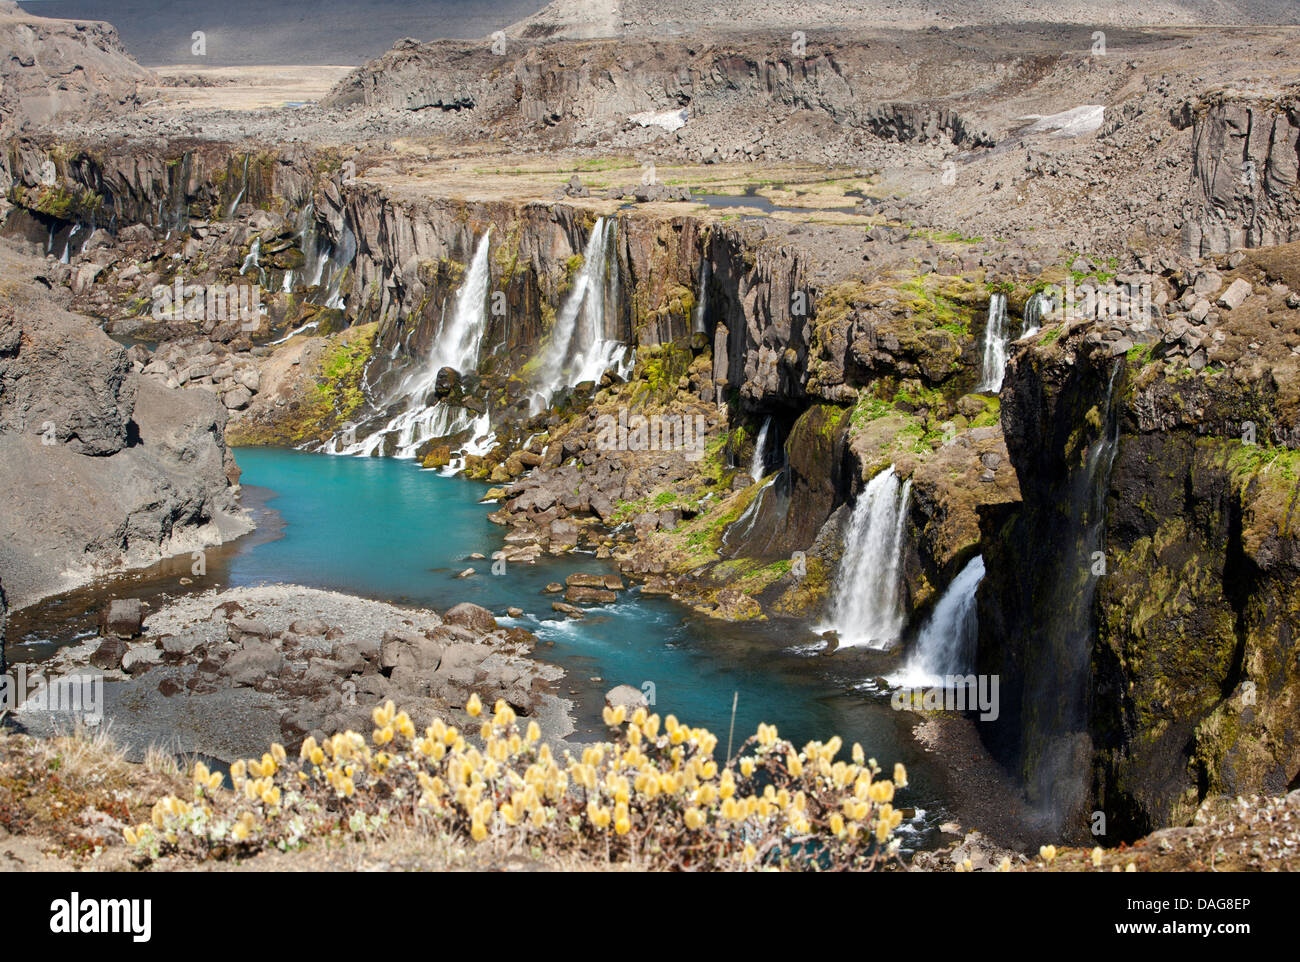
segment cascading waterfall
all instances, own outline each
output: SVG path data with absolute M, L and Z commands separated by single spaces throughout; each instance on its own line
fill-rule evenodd
M 918 634 L 914 647 L 901 671 L 888 680 L 894 685 L 913 688 L 943 685 L 946 676 L 961 676 L 973 671 L 978 633 L 976 597 L 977 589 L 985 574 L 985 564 L 982 556 L 978 555 L 968 562 L 948 586 Z
M 352 263 L 357 251 L 356 238 L 349 225 L 345 223 L 337 246 L 332 249 L 319 270 L 314 282 L 321 289 L 316 296 L 323 297 L 323 306 L 330 308 L 342 310 L 346 309 L 346 300 L 341 288 L 347 269 Z
M 910 500 L 911 480 L 901 483 L 892 466 L 874 477 L 860 496 L 854 508 L 845 538 L 845 550 L 841 560 L 828 621 L 820 630 L 833 630 L 838 634 L 840 647 L 866 646 L 878 649 L 887 648 L 897 640 L 905 624 L 901 578 L 907 514 Z
M 696 301 L 692 318 L 692 333 L 707 333 L 706 319 L 707 289 L 711 273 L 711 263 L 706 259 L 702 257 L 698 274 Z
M 1043 317 L 1055 310 L 1054 299 L 1049 295 L 1042 292 L 1035 292 L 1027 301 L 1024 310 L 1023 326 L 1021 338 L 1034 335 L 1041 329 Z
M 230 207 L 227 214 L 227 218 L 233 218 L 238 207 L 247 189 L 247 182 L 249 155 L 245 154 L 241 182 L 241 187 Z
M 408 374 L 378 407 L 385 410 L 399 404 L 403 409 L 375 431 L 359 439 L 351 439 L 352 431 L 344 431 L 330 440 L 323 450 L 332 454 L 370 456 L 384 453 L 387 438 L 392 440 L 394 457 L 415 458 L 418 448 L 429 440 L 468 431 L 472 432 L 464 450 L 466 454 L 485 454 L 495 442 L 488 415 L 432 399 L 438 373 L 443 367 L 451 367 L 463 374 L 477 369 L 482 338 L 487 322 L 487 298 L 490 282 L 489 229 L 478 242 L 470 265 L 456 293 L 450 320 L 445 320 L 425 360 L 418 369 Z M 458 459 L 461 469 L 465 461 Z
M 771 415 L 765 418 L 755 443 L 755 448 L 749 471 L 751 478 L 756 482 L 763 478 L 766 468 L 766 454 L 767 440 L 771 422 Z
M 1025 726 L 1023 753 L 1028 762 L 1025 772 L 1027 793 L 1041 813 L 1059 827 L 1069 817 L 1077 817 L 1088 795 L 1088 761 L 1091 754 L 1088 720 L 1090 666 L 1096 635 L 1095 595 L 1100 577 L 1095 564 L 1104 547 L 1106 504 L 1112 469 L 1119 445 L 1119 422 L 1115 408 L 1115 384 L 1122 365 L 1117 361 L 1110 372 L 1104 403 L 1104 426 L 1101 434 L 1089 447 L 1082 467 L 1074 471 L 1066 492 L 1068 521 L 1064 530 L 1077 533 L 1064 543 L 1055 569 L 1044 572 L 1046 622 L 1037 628 L 1035 642 L 1044 654 L 1040 662 L 1026 674 L 1024 698 L 1036 706 L 1033 723 Z
M 615 367 L 622 376 L 631 362 L 626 344 L 605 337 L 605 309 L 607 294 L 612 293 L 617 299 L 617 267 L 609 271 L 608 254 L 617 230 L 617 220 L 598 218 L 584 249 L 584 263 L 560 311 L 538 362 L 535 389 L 531 404 L 532 413 L 539 413 L 547 408 L 555 394 L 564 387 L 596 380 L 607 370 Z
M 975 391 L 996 393 L 1000 391 L 1005 374 L 1007 355 L 1007 299 L 1005 294 L 995 293 L 990 295 L 981 371 L 981 380 Z
M 449 366 L 461 374 L 477 369 L 482 338 L 486 327 L 487 312 L 486 303 L 490 280 L 489 259 L 489 240 L 491 232 L 490 226 L 477 245 L 469 269 L 456 293 L 451 322 L 439 335 L 430 356 L 428 368 L 436 379 L 438 369 Z
M 245 274 L 249 271 L 250 267 L 256 269 L 260 272 L 260 236 L 254 238 L 248 254 L 242 264 L 239 272 L 241 276 Z

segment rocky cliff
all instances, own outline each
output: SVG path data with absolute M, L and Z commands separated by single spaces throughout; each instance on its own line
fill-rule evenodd
M 140 103 L 155 83 L 153 75 L 135 62 L 123 48 L 113 26 L 103 22 L 63 20 L 33 16 L 22 11 L 15 2 L 0 2 L 0 131 L 7 133 L 25 126 L 39 127 L 54 121 L 64 122 L 106 113 L 118 112 Z
M 1214 303 L 1204 342 L 1187 356 L 1184 331 L 1159 322 L 1163 337 L 1146 347 L 1109 332 L 1109 323 L 1078 323 L 1047 331 L 1012 361 L 1003 395 L 1002 420 L 1024 503 L 984 512 L 987 576 L 980 595 L 980 670 L 1001 675 L 1002 717 L 982 730 L 999 756 L 1020 774 L 1046 822 L 1083 837 L 1103 812 L 1109 838 L 1132 838 L 1165 824 L 1187 822 L 1206 795 L 1287 791 L 1300 773 L 1300 733 L 1296 727 L 1300 679 L 1296 655 L 1296 539 L 1291 515 L 1300 485 L 1296 462 L 1298 312 L 1294 294 L 1297 244 L 1233 260 L 1234 269 L 1168 274 L 1169 295 L 1185 304 Z
M 238 470 L 224 443 L 225 413 L 213 394 L 171 390 L 139 376 L 142 364 L 85 318 L 65 311 L 40 285 L 23 278 L 44 277 L 43 267 L 5 251 L 3 255 L 6 283 L 0 294 L 0 486 L 0 567 L 12 605 L 22 606 L 48 594 L 80 584 L 97 573 L 147 564 L 165 555 L 199 549 L 249 530 L 234 498 Z
M 1300 203 L 1300 88 L 1292 87 L 1271 97 L 1251 96 L 1229 91 L 1216 91 L 1183 104 L 1174 119 L 1178 125 L 1193 128 L 1192 178 L 1195 187 L 1183 232 L 1184 249 L 1199 254 L 1223 253 L 1240 248 L 1279 245 L 1295 240 Z

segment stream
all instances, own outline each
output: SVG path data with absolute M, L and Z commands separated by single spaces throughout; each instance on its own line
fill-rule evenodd
M 156 609 L 169 597 L 214 588 L 282 582 L 340 591 L 395 603 L 443 610 L 464 600 L 490 608 L 504 624 L 522 626 L 538 635 L 537 657 L 567 669 L 558 691 L 573 702 L 577 741 L 604 736 L 599 716 L 605 690 L 626 683 L 652 694 L 655 710 L 713 730 L 726 746 L 734 696 L 736 746 L 764 720 L 798 744 L 839 734 L 848 746 L 857 741 L 887 769 L 897 760 L 908 765 L 911 786 L 899 795 L 902 805 L 916 810 L 906 848 L 926 847 L 944 818 L 945 774 L 939 759 L 922 751 L 910 733 L 917 716 L 891 709 L 887 687 L 863 683 L 897 668 L 897 657 L 861 648 L 819 656 L 811 628 L 798 621 L 731 624 L 703 618 L 667 598 L 642 597 L 636 588 L 619 593 L 619 602 L 589 609 L 586 619 L 572 620 L 553 612 L 545 586 L 575 572 L 614 572 L 613 564 L 583 553 L 539 558 L 536 564 L 509 564 L 502 574 L 492 574 L 492 557 L 507 530 L 490 522 L 481 484 L 420 469 L 407 460 L 331 456 L 279 449 L 245 448 L 234 452 L 243 470 L 244 500 L 257 517 L 257 531 L 226 546 L 208 550 L 206 576 L 191 578 L 189 556 L 111 578 L 12 613 L 9 652 L 12 661 L 43 661 L 58 647 L 94 633 L 94 612 L 111 596 L 143 597 Z M 503 616 L 510 605 L 525 610 L 517 620 Z M 455 577 L 468 566 L 477 570 L 470 578 Z

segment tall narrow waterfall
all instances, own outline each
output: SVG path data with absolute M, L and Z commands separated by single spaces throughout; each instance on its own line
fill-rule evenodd
M 451 367 L 461 374 L 477 370 L 480 358 L 479 354 L 487 320 L 487 299 L 490 279 L 489 256 L 490 226 L 478 243 L 469 268 L 456 293 L 451 321 L 437 338 L 427 368 L 435 379 L 438 370 L 443 367 Z
M 707 295 L 707 290 L 711 273 L 711 262 L 702 256 L 697 281 L 696 301 L 692 318 L 692 333 L 707 333 L 706 317 Z
M 1055 310 L 1055 304 L 1052 296 L 1041 292 L 1036 292 L 1027 300 L 1024 310 L 1023 326 L 1021 337 L 1027 337 L 1037 333 L 1041 328 L 1044 316 Z
M 918 634 L 914 647 L 901 672 L 890 679 L 891 683 L 907 687 L 928 687 L 942 684 L 945 676 L 962 675 L 973 671 L 978 631 L 976 592 L 985 574 L 985 564 L 982 556 L 975 556 L 948 586 Z
M 482 339 L 487 323 L 487 304 L 490 279 L 489 254 L 490 227 L 478 242 L 470 264 L 457 290 L 450 318 L 445 320 L 423 362 L 407 374 L 390 395 L 376 405 L 382 411 L 399 411 L 376 429 L 359 438 L 355 437 L 355 428 L 339 433 L 325 448 L 327 453 L 368 456 L 386 453 L 386 446 L 398 458 L 415 457 L 419 447 L 430 440 L 467 431 L 472 433 L 464 448 L 467 453 L 485 453 L 476 449 L 491 442 L 490 423 L 486 415 L 436 400 L 433 396 L 439 370 L 450 366 L 462 375 L 477 370 Z
M 976 390 L 996 393 L 1000 391 L 1005 374 L 1007 355 L 1007 299 L 1005 294 L 995 293 L 990 295 L 981 371 L 981 380 Z
M 583 264 L 563 305 L 537 362 L 534 392 L 531 405 L 533 413 L 541 413 L 560 389 L 598 378 L 611 367 L 622 368 L 629 359 L 626 344 L 605 336 L 606 298 L 611 294 L 617 297 L 617 264 L 610 270 L 608 255 L 617 231 L 617 220 L 601 218 L 595 224 L 585 247 Z
M 766 453 L 767 441 L 771 423 L 771 415 L 765 418 L 756 440 L 749 472 L 752 479 L 756 482 L 762 479 L 766 472 Z
M 1083 464 L 1074 470 L 1062 492 L 1066 517 L 1058 557 L 1054 568 L 1038 573 L 1045 602 L 1043 623 L 1034 626 L 1034 643 L 1040 655 L 1026 668 L 1023 698 L 1035 706 L 1023 733 L 1026 791 L 1038 810 L 1059 826 L 1066 818 L 1079 817 L 1088 795 L 1090 740 L 1088 732 L 1091 668 L 1097 625 L 1094 601 L 1102 570 L 1107 502 L 1112 469 L 1119 446 L 1119 422 L 1115 407 L 1115 385 L 1122 366 L 1118 361 L 1113 365 L 1106 388 L 1101 435 L 1090 443 Z
M 867 646 L 882 650 L 897 641 L 905 623 L 902 601 L 902 563 L 911 480 L 901 484 L 892 466 L 872 479 L 856 502 L 845 538 L 845 549 L 840 564 L 828 621 L 822 628 L 837 631 L 840 647 Z

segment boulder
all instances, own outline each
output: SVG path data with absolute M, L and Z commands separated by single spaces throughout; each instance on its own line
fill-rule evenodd
M 278 676 L 283 665 L 283 656 L 271 644 L 255 641 L 249 643 L 241 650 L 231 655 L 222 668 L 221 673 L 229 677 L 234 686 L 253 687 L 264 678 Z
M 1218 306 L 1226 310 L 1233 310 L 1240 307 L 1253 291 L 1252 285 L 1248 281 L 1239 278 L 1233 282 L 1217 301 Z
M 616 602 L 618 597 L 615 592 L 599 588 L 592 588 L 575 586 L 567 589 L 564 596 L 566 601 L 572 604 L 606 604 Z
M 105 670 L 112 670 L 121 667 L 124 656 L 128 649 L 126 641 L 120 637 L 112 636 L 105 640 L 90 657 L 89 661 L 92 666 Z
M 639 707 L 648 708 L 649 704 L 645 695 L 641 690 L 630 685 L 623 684 L 615 687 L 605 694 L 605 704 L 612 709 L 623 705 L 629 713 Z
M 460 626 L 478 632 L 483 633 L 495 630 L 498 626 L 495 618 L 490 611 L 480 606 L 467 602 L 463 602 L 448 610 L 443 616 L 443 621 L 448 624 Z
M 101 615 L 100 628 L 101 634 L 124 639 L 136 638 L 141 634 L 143 618 L 142 607 L 139 599 L 114 599 L 105 607 Z
M 164 654 L 151 644 L 141 644 L 130 647 L 123 656 L 121 662 L 121 669 L 129 675 L 140 674 L 161 663 Z

